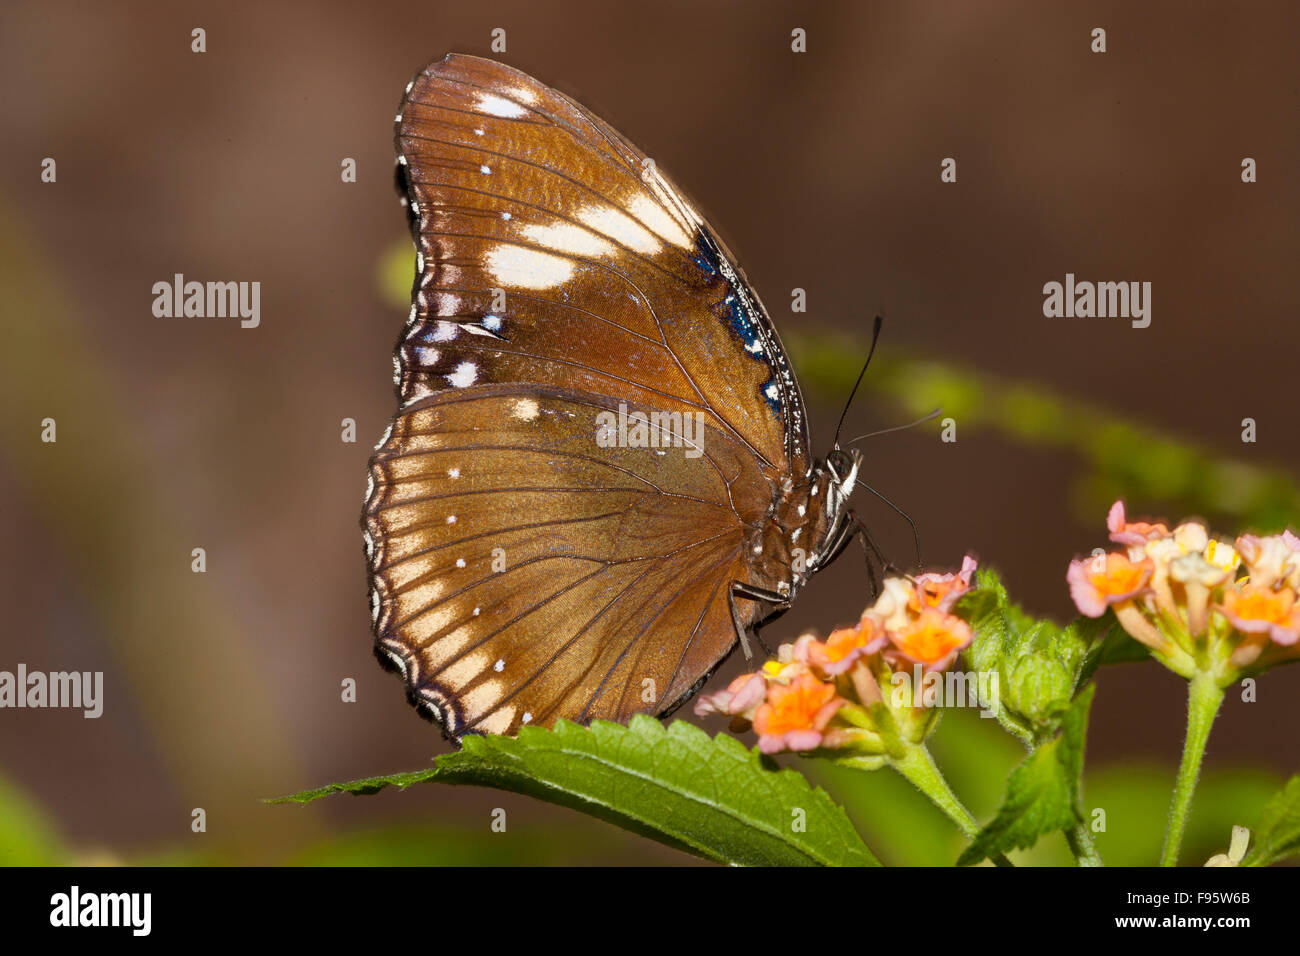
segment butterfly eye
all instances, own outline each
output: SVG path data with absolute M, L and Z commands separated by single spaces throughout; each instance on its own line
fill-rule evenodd
M 841 449 L 837 448 L 831 451 L 827 458 L 827 462 L 835 477 L 842 481 L 846 479 L 850 472 L 852 467 L 852 462 L 849 454 Z

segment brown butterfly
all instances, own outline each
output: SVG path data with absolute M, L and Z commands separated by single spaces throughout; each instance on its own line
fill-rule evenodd
M 802 396 L 774 326 L 726 247 L 685 197 L 641 151 L 584 107 L 516 69 L 481 58 L 449 54 L 409 83 L 397 119 L 398 180 L 418 253 L 413 303 L 393 360 L 399 411 L 372 458 L 363 520 L 377 651 L 402 672 L 411 700 L 441 722 L 447 734 L 514 733 L 522 726 L 668 712 L 696 691 L 739 640 L 749 655 L 746 633 L 788 608 L 802 585 L 865 529 L 847 504 L 862 457 L 836 445 L 825 461 L 813 461 Z

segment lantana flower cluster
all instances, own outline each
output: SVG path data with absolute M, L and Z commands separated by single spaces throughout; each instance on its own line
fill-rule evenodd
M 1111 541 L 1121 547 L 1072 561 L 1066 574 L 1071 594 L 1081 614 L 1099 618 L 1111 607 L 1121 626 L 1170 669 L 1189 679 L 1199 672 L 1212 674 L 1220 687 L 1228 685 L 1245 673 L 1261 671 L 1284 661 L 1300 658 L 1300 538 L 1289 531 L 1270 536 L 1242 535 L 1233 542 L 1212 535 L 1201 522 L 1189 520 L 1170 529 L 1166 524 L 1128 520 L 1122 500 L 1114 502 L 1107 521 Z
M 698 699 L 694 712 L 701 717 L 715 712 L 730 716 L 734 731 L 755 730 L 761 752 L 831 750 L 862 757 L 897 755 L 906 744 L 919 744 L 934 727 L 939 711 L 924 706 L 910 675 L 946 670 L 974 637 L 969 625 L 951 612 L 956 601 L 970 589 L 977 562 L 967 555 L 959 572 L 887 578 L 876 600 L 855 625 L 834 630 L 824 640 L 810 632 L 779 648 L 776 658 L 765 663 L 760 670 L 737 677 L 726 689 Z

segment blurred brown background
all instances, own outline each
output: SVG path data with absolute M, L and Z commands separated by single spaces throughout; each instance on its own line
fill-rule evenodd
M 685 860 L 590 820 L 506 794 L 434 788 L 292 808 L 260 806 L 257 799 L 334 780 L 421 766 L 447 747 L 372 658 L 359 520 L 367 456 L 394 409 L 389 358 L 405 313 L 380 294 L 380 261 L 407 233 L 392 185 L 392 118 L 406 81 L 448 50 L 488 56 L 492 28 L 507 30 L 506 61 L 575 96 L 629 136 L 694 197 L 734 248 L 781 330 L 838 329 L 865 334 L 874 313 L 886 315 L 885 345 L 1050 387 L 1226 455 L 1300 474 L 1296 418 L 1298 136 L 1300 7 L 1292 3 L 1077 3 L 441 2 L 246 4 L 7 4 L 0 16 L 0 294 L 0 668 L 105 670 L 105 716 L 93 721 L 69 711 L 0 711 L 0 772 L 41 804 L 78 851 L 127 858 L 198 846 L 231 860 L 276 861 L 326 835 L 384 823 L 487 833 L 489 808 L 508 807 L 512 832 L 550 832 L 572 862 Z M 952 566 L 968 548 L 1003 571 L 1014 594 L 1034 611 L 1067 616 L 1066 561 L 1104 542 L 1104 512 L 1082 514 L 1068 492 L 1078 459 L 972 430 L 948 446 L 930 428 L 871 440 L 866 478 L 916 518 L 929 562 Z M 1139 761 L 1172 774 L 1181 741 L 1183 683 L 1150 663 L 1103 673 L 1088 754 L 1093 766 Z M 1296 770 L 1298 666 L 1267 675 L 1255 705 L 1228 699 L 1205 765 Z M 1081 279 L 1151 281 L 1153 324 L 1143 331 L 1117 320 L 1043 318 L 1041 287 L 1069 271 Z M 192 279 L 261 281 L 261 324 L 153 317 L 151 286 L 179 272 Z M 794 611 L 764 634 L 769 643 L 856 618 L 865 599 L 862 565 L 852 553 L 811 585 Z M 861 502 L 890 552 L 909 557 L 909 533 L 884 506 Z M 866 399 L 850 411 L 850 434 L 899 423 L 900 410 Z M 824 454 L 839 408 L 830 401 L 811 407 L 817 451 Z M 808 290 L 808 315 L 789 314 L 791 288 Z M 190 808 L 207 809 L 208 833 L 190 834 Z M 957 158 L 958 183 L 940 183 L 939 161 Z M 1090 53 L 1090 29 L 1107 29 L 1108 53 Z M 791 28 L 807 29 L 808 53 L 790 53 Z M 1239 441 L 1244 416 L 1258 420 L 1258 444 Z M 339 182 L 342 158 L 357 159 L 358 183 Z M 1240 182 L 1244 156 L 1257 159 L 1259 183 Z M 57 419 L 58 444 L 40 443 L 44 417 Z M 190 572 L 192 548 L 207 549 L 207 573 Z M 57 184 L 39 181 L 45 156 L 57 159 Z M 339 441 L 342 418 L 357 420 L 356 444 Z M 339 701 L 343 678 L 357 679 L 358 702 Z M 190 52 L 192 28 L 207 30 L 207 53 Z

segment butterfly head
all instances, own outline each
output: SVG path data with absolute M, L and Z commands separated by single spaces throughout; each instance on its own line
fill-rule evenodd
M 825 461 L 824 477 L 825 483 L 825 519 L 828 538 L 833 541 L 841 537 L 840 532 L 847 519 L 845 512 L 847 502 L 854 489 L 863 457 L 862 452 L 853 448 L 844 449 L 837 444 L 828 455 Z M 835 553 L 825 555 L 825 561 L 833 560 Z
M 838 494 L 841 500 L 847 499 L 853 488 L 863 457 L 859 449 L 845 449 L 836 445 L 827 457 L 826 463 L 829 474 L 829 490 Z

